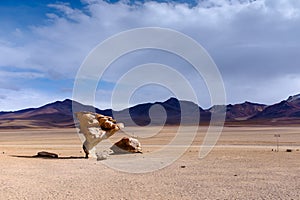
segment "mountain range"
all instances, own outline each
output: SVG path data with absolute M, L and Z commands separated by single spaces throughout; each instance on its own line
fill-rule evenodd
M 126 126 L 137 125 L 141 126 L 150 125 L 159 125 L 164 124 L 168 125 L 189 124 L 193 124 L 208 125 L 211 119 L 212 113 L 221 112 L 225 107 L 226 111 L 226 118 L 225 125 L 229 126 L 248 125 L 298 125 L 300 122 L 300 94 L 290 97 L 278 103 L 272 105 L 268 105 L 246 102 L 238 104 L 222 106 L 215 105 L 208 109 L 203 109 L 195 103 L 188 101 L 179 100 L 175 98 L 171 98 L 163 102 L 147 103 L 141 104 L 119 111 L 114 111 L 110 109 L 102 110 L 89 105 L 85 105 L 78 102 L 67 99 L 63 101 L 58 101 L 36 108 L 32 108 L 9 112 L 0 112 L 0 128 L 57 128 L 74 127 L 74 122 L 72 108 L 76 108 L 77 111 L 91 111 L 106 115 L 113 116 L 119 122 L 123 122 Z M 194 119 L 192 113 L 199 115 L 199 121 Z M 181 107 L 184 107 L 184 112 L 181 111 Z

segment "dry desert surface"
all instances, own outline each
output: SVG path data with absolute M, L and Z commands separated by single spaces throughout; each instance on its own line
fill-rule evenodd
M 199 151 L 207 129 L 204 127 L 200 127 L 192 143 L 181 157 L 164 168 L 144 173 L 131 173 L 113 169 L 105 162 L 110 161 L 126 161 L 135 158 L 139 161 L 135 165 L 151 166 L 151 160 L 146 156 L 159 151 L 157 159 L 162 165 L 165 161 L 163 155 L 164 147 L 174 138 L 178 129 L 177 127 L 165 127 L 157 134 L 152 134 L 157 127 L 127 127 L 126 132 L 138 137 L 142 144 L 144 154 L 111 155 L 107 160 L 99 161 L 95 158 L 85 159 L 81 148 L 82 144 L 75 129 L 34 129 L 0 130 L 0 199 L 151 199 L 285 199 L 300 199 L 300 127 L 225 127 L 215 147 L 206 157 L 199 159 Z M 50 159 L 31 157 L 40 151 L 47 151 L 59 154 L 59 158 Z M 125 133 L 120 132 L 111 137 L 109 142 L 117 142 Z M 279 152 L 271 151 L 276 149 L 276 139 L 273 134 L 280 134 L 279 143 Z M 108 143 L 100 143 L 99 149 L 107 148 Z M 133 170 L 135 166 L 129 165 L 120 166 Z M 178 154 L 175 150 L 167 153 Z M 173 150 L 182 146 L 172 146 Z M 285 151 L 290 148 L 292 152 Z

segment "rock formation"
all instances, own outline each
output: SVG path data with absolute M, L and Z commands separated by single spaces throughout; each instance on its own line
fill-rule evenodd
M 80 132 L 84 135 L 86 140 L 83 144 L 83 149 L 85 153 L 85 157 L 88 158 L 90 153 L 95 157 L 94 153 L 95 151 L 94 147 L 100 142 L 103 140 L 108 138 L 114 134 L 118 131 L 124 126 L 122 123 L 118 124 L 116 122 L 112 117 L 106 116 L 100 114 L 89 112 L 79 112 L 75 114 L 78 119 L 80 124 Z
M 133 138 L 123 137 L 120 141 L 116 142 L 111 148 L 111 150 L 115 153 L 129 153 L 127 152 L 134 153 L 142 153 L 142 148 L 140 143 L 137 139 Z

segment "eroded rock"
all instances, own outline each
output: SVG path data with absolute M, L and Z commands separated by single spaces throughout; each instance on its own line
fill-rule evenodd
M 80 125 L 80 132 L 84 135 L 86 140 L 83 144 L 83 149 L 85 153 L 85 157 L 88 158 L 90 153 L 94 157 L 96 157 L 95 152 L 95 146 L 101 141 L 110 137 L 122 128 L 125 126 L 121 123 L 116 123 L 116 120 L 115 120 L 111 117 L 91 112 L 77 112 L 76 115 L 79 121 Z
M 140 142 L 135 138 L 123 137 L 120 141 L 116 142 L 110 149 L 115 153 L 142 153 L 142 148 Z

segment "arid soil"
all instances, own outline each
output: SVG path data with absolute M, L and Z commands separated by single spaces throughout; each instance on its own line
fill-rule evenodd
M 201 126 L 192 144 L 180 158 L 165 168 L 145 173 L 131 173 L 119 171 L 111 168 L 105 164 L 106 160 L 97 162 L 96 158 L 85 159 L 81 148 L 82 144 L 75 129 L 38 129 L 0 130 L 0 199 L 149 199 L 287 199 L 300 199 L 300 127 L 225 127 L 214 149 L 204 159 L 199 159 L 199 150 L 207 129 Z M 111 155 L 108 160 L 129 159 L 133 157 L 139 158 L 140 162 L 152 164 L 146 158 L 151 152 L 162 151 L 162 147 L 169 143 L 177 131 L 177 127 L 166 127 L 157 134 L 152 134 L 157 127 L 134 128 L 129 126 L 126 131 L 140 140 L 143 146 L 143 154 Z M 59 158 L 48 159 L 31 157 L 40 151 L 46 151 L 57 153 Z M 117 132 L 110 140 L 113 144 L 126 134 Z M 280 134 L 279 143 L 279 152 L 274 152 L 277 148 L 275 134 Z M 107 148 L 104 142 L 101 148 Z M 292 152 L 285 151 L 290 148 Z

